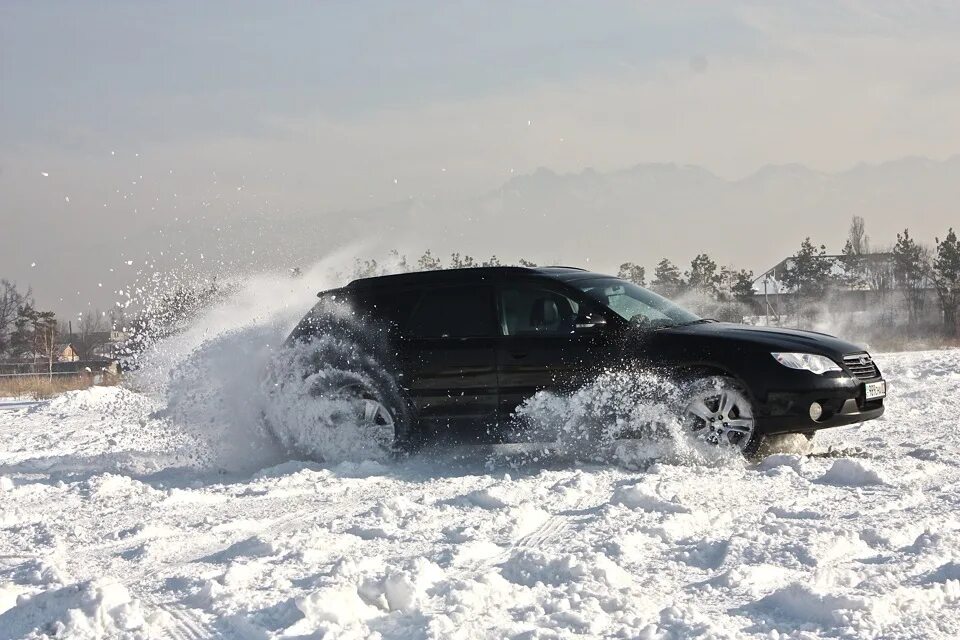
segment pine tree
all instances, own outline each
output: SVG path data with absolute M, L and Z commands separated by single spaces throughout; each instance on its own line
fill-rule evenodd
M 929 266 L 929 252 L 910 237 L 909 230 L 905 229 L 902 235 L 898 233 L 896 243 L 893 248 L 894 268 L 894 276 L 896 284 L 903 292 L 908 309 L 909 319 L 912 324 L 922 316 L 925 304 L 925 286 L 928 278 Z
M 620 265 L 617 276 L 621 279 L 626 280 L 640 286 L 645 286 L 645 268 L 629 261 Z
M 15 359 L 21 359 L 27 355 L 34 356 L 36 352 L 34 350 L 35 343 L 34 328 L 37 313 L 30 302 L 26 302 L 18 307 L 16 317 L 13 324 L 14 329 L 10 336 L 10 349 L 11 353 Z
M 951 227 L 943 241 L 936 239 L 936 254 L 931 271 L 943 314 L 944 327 L 948 335 L 956 335 L 957 331 L 958 309 L 960 305 L 960 243 Z
M 746 303 L 752 301 L 754 294 L 754 275 L 752 271 L 740 269 L 736 271 L 728 271 L 730 284 L 729 290 L 734 299 L 740 302 Z
M 439 258 L 435 258 L 429 248 L 418 260 L 417 265 L 420 271 L 438 270 L 442 268 L 442 264 Z
M 666 297 L 674 297 L 682 293 L 685 287 L 685 282 L 678 267 L 669 260 L 664 257 L 658 264 L 654 272 L 654 278 L 651 284 L 651 288 L 658 293 Z
M 471 268 L 477 266 L 473 257 L 468 255 L 462 255 L 459 253 L 451 253 L 450 266 L 452 268 Z
M 710 298 L 715 299 L 719 297 L 720 286 L 722 282 L 717 263 L 706 254 L 698 254 L 691 262 L 691 269 L 686 273 L 688 287 Z
M 831 281 L 832 264 L 826 257 L 826 249 L 824 245 L 814 246 L 808 236 L 801 244 L 800 248 L 787 267 L 782 276 L 783 283 L 795 292 L 799 299 L 813 300 L 823 297 Z

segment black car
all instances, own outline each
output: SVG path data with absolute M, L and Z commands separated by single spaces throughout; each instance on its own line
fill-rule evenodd
M 679 411 L 683 420 L 712 443 L 737 446 L 750 455 L 767 435 L 804 432 L 876 419 L 884 412 L 885 381 L 868 353 L 855 345 L 821 333 L 728 323 L 703 319 L 655 293 L 618 278 L 569 267 L 491 267 L 420 272 L 359 279 L 341 288 L 320 293 L 320 303 L 299 323 L 288 342 L 308 342 L 332 331 L 348 332 L 354 342 L 349 358 L 364 374 L 344 379 L 333 392 L 355 400 L 359 418 L 378 428 L 384 441 L 403 444 L 438 437 L 473 440 L 499 441 L 518 406 L 540 390 L 570 391 L 594 379 L 605 370 L 644 368 L 660 372 L 681 384 L 686 394 Z

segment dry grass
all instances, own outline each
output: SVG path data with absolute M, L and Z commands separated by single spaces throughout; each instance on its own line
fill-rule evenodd
M 63 392 L 86 389 L 95 384 L 111 386 L 118 383 L 118 377 L 105 374 L 96 376 L 85 372 L 75 374 L 65 375 L 56 375 L 51 378 L 47 375 L 29 376 L 0 377 L 0 397 L 37 400 L 49 398 Z

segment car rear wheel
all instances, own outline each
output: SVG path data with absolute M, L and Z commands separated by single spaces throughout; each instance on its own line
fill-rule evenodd
M 761 446 L 762 436 L 757 434 L 753 406 L 748 393 L 732 379 L 720 376 L 712 376 L 694 381 L 687 387 L 681 419 L 683 426 L 705 442 L 718 446 L 738 448 L 746 456 L 753 456 Z
M 399 412 L 391 407 L 376 391 L 363 384 L 348 384 L 337 390 L 336 397 L 345 402 L 349 414 L 345 418 L 356 424 L 365 440 L 385 451 L 394 451 L 397 445 Z

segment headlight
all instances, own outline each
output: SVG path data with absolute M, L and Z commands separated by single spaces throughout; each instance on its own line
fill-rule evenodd
M 780 364 L 789 368 L 808 371 L 820 375 L 826 372 L 835 371 L 842 371 L 841 367 L 835 362 L 827 357 L 819 355 L 806 353 L 777 353 L 775 352 L 771 354 Z

